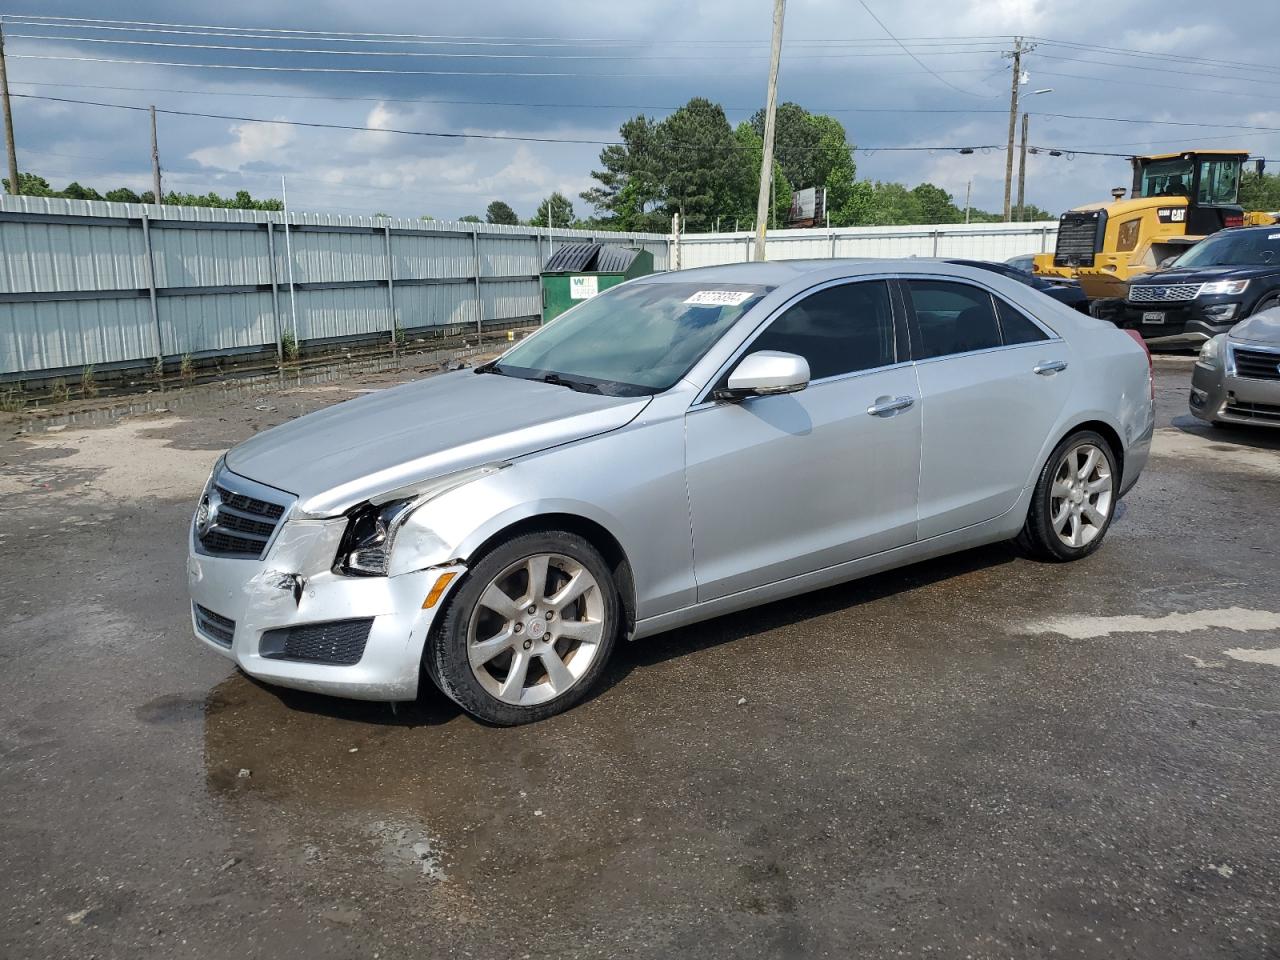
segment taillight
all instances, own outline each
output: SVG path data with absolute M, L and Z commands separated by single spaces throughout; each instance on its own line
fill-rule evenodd
M 1154 377 L 1154 369 L 1153 358 L 1148 345 L 1143 337 L 1138 331 L 1131 329 L 1125 329 L 1123 332 L 1127 334 L 1137 342 L 1142 348 L 1148 360 L 1150 395 L 1153 402 L 1155 398 Z
M 1240 227 L 1244 225 L 1244 219 L 1243 215 L 1235 215 L 1229 214 L 1224 216 L 1224 227 L 1229 228 L 1236 227 Z

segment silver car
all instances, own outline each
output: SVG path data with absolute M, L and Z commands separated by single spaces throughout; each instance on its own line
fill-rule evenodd
M 1280 427 L 1280 307 L 1262 311 L 1235 325 L 1228 333 L 1217 335 L 1205 343 L 1195 364 L 1189 401 L 1192 414 L 1215 425 L 1240 424 Z
M 656 275 L 625 283 L 577 306 L 491 362 L 351 400 L 267 431 L 227 452 L 208 481 L 190 530 L 189 583 L 196 636 L 262 681 L 349 697 L 396 700 L 415 698 L 422 673 L 468 712 L 495 725 L 528 722 L 562 711 L 589 694 L 617 643 L 957 550 L 1014 538 L 1046 560 L 1076 560 L 1099 548 L 1120 498 L 1133 486 L 1148 459 L 1153 417 L 1150 359 L 1132 337 L 1002 276 L 942 261 L 821 261 L 743 264 Z

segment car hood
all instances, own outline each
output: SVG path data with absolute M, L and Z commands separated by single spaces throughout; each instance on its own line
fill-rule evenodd
M 1168 269 L 1148 274 L 1134 281 L 1132 285 L 1162 285 L 1178 283 L 1199 283 L 1221 280 L 1252 279 L 1280 274 L 1280 265 L 1231 265 Z
M 409 484 L 615 430 L 627 424 L 648 404 L 650 397 L 612 397 L 574 391 L 565 387 L 467 370 L 430 377 L 331 406 L 268 430 L 228 451 L 226 466 L 237 474 L 298 496 L 298 509 L 315 516 L 335 515 L 367 499 Z
M 1280 308 L 1272 308 L 1253 315 L 1234 326 L 1229 333 L 1230 339 L 1264 344 L 1280 347 Z

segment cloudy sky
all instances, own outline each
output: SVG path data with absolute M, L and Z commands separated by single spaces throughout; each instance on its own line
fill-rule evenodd
M 250 118 L 281 119 L 376 128 L 373 132 L 308 128 L 164 114 L 159 121 L 166 189 L 279 195 L 279 174 L 287 174 L 291 208 L 455 219 L 501 197 L 526 217 L 553 188 L 574 196 L 587 187 L 600 145 L 404 136 L 390 129 L 595 141 L 615 139 L 619 122 L 640 111 L 659 116 L 695 95 L 724 103 L 732 123 L 748 117 L 764 99 L 771 18 L 771 0 L 646 0 L 636 3 L 397 0 L 223 0 L 218 4 L 165 0 L 17 0 L 4 12 L 12 92 Z M 856 0 L 789 0 L 779 97 L 840 118 L 858 148 L 997 145 L 1006 141 L 1010 71 L 1000 53 L 1016 34 L 1045 38 L 1027 58 L 1025 91 L 1053 89 L 1023 102 L 1033 115 L 1031 143 L 1068 151 L 1151 152 L 1187 145 L 1238 147 L 1280 158 L 1279 66 L 1269 66 L 1280 6 L 1272 3 L 1214 4 L 1184 0 L 893 0 L 866 0 L 871 9 L 925 64 L 902 53 Z M 104 190 L 121 184 L 144 190 L 151 184 L 146 113 L 19 97 L 13 106 L 20 165 L 61 186 L 74 179 Z M 961 202 L 971 180 L 975 207 L 1000 209 L 1004 168 L 1003 147 L 962 156 L 954 151 L 860 151 L 856 156 L 860 177 L 941 184 Z M 1076 154 L 1030 158 L 1027 200 L 1057 211 L 1129 182 L 1125 160 Z M 190 25 L 179 32 L 58 27 L 20 21 L 34 14 Z M 211 27 L 249 28 L 245 37 L 220 36 Z M 174 63 L 311 69 L 223 69 Z M 315 31 L 313 35 L 278 38 L 279 29 Z M 415 35 L 389 44 L 370 34 Z M 1170 125 L 1167 121 L 1273 129 Z M 1139 119 L 1136 123 L 1044 116 Z

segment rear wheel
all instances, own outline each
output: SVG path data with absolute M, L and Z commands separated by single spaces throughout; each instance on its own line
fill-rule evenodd
M 1106 439 L 1094 431 L 1080 431 L 1063 440 L 1048 459 L 1035 487 L 1025 524 L 1018 540 L 1029 553 L 1042 559 L 1061 562 L 1083 558 L 1098 549 L 1111 523 L 1118 494 L 1119 475 L 1114 452 Z
M 486 722 L 506 726 L 537 721 L 568 709 L 586 696 L 605 668 L 620 628 L 620 602 L 609 569 L 599 552 L 584 538 L 560 530 L 522 535 L 500 545 L 476 562 L 452 598 L 424 650 L 424 666 L 442 691 L 466 711 Z

